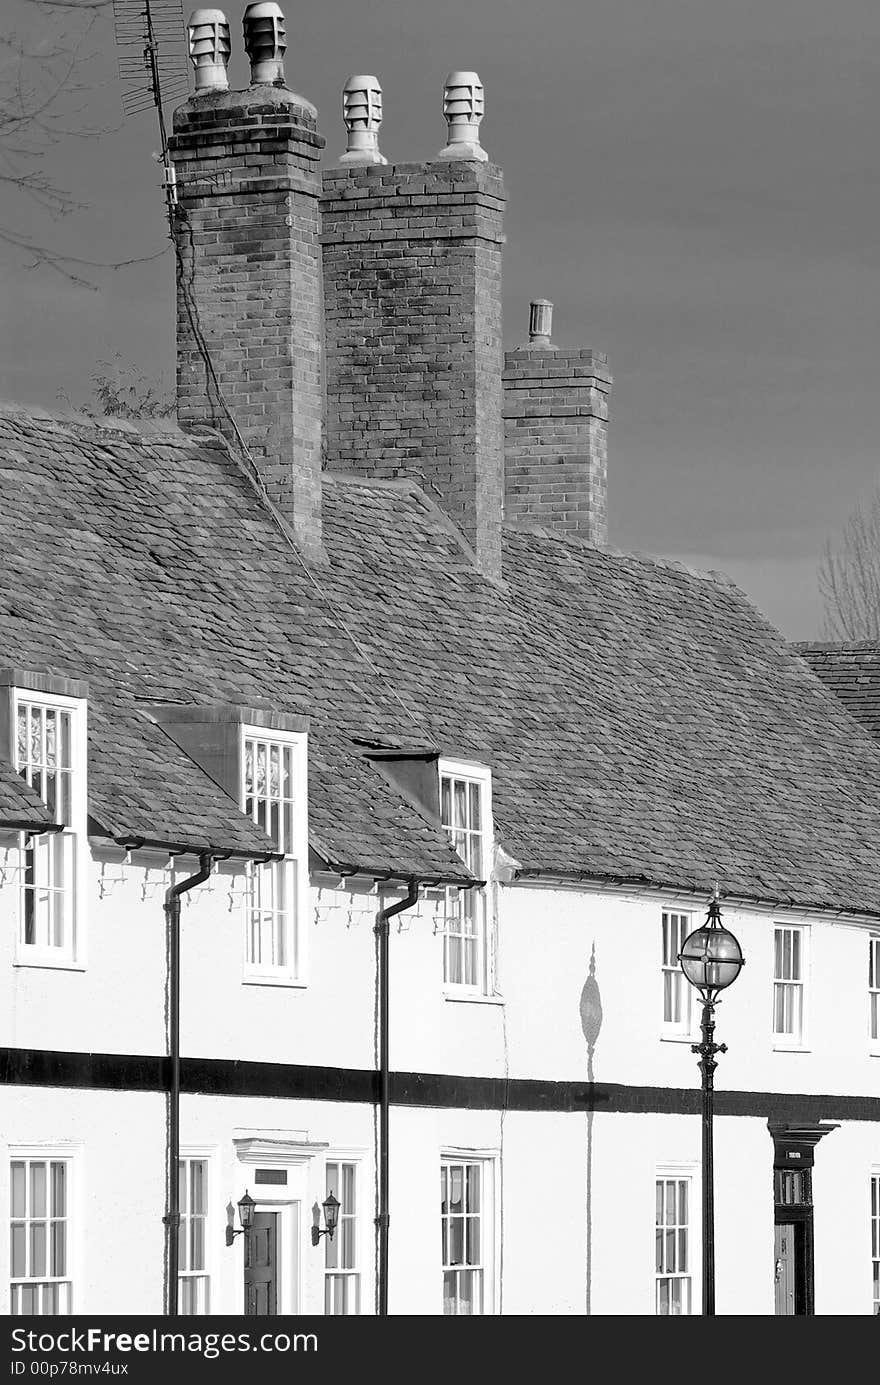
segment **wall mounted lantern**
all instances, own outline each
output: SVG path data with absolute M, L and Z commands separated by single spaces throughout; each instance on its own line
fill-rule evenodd
M 321 1236 L 326 1235 L 332 1240 L 338 1223 L 340 1204 L 331 1191 L 323 1204 L 325 1227 L 321 1228 L 315 1223 L 311 1229 L 312 1243 L 315 1247 L 319 1244 Z
M 241 1230 L 235 1229 L 230 1223 L 226 1227 L 226 1247 L 232 1246 L 237 1235 L 243 1234 L 247 1235 L 252 1231 L 256 1203 L 249 1195 L 247 1189 L 244 1195 L 237 1203 L 241 1225 Z

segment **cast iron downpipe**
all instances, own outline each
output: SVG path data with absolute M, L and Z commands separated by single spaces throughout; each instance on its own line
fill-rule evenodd
M 209 853 L 200 854 L 198 872 L 170 886 L 166 892 L 164 905 L 168 932 L 168 1045 L 170 1064 L 169 1103 L 167 1149 L 167 1168 L 166 1213 L 164 1217 L 166 1256 L 166 1292 L 165 1315 L 171 1317 L 178 1316 L 178 1279 L 179 1257 L 178 1234 L 180 1221 L 179 1200 L 180 1088 L 180 896 L 209 879 L 214 857 Z
M 389 1032 L 389 956 L 390 918 L 412 907 L 418 901 L 419 881 L 412 879 L 407 882 L 408 893 L 404 899 L 378 912 L 374 929 L 378 943 L 379 1002 L 379 1147 L 377 1235 L 378 1239 L 378 1316 L 388 1316 L 389 1225 L 389 1127 L 390 1105 Z

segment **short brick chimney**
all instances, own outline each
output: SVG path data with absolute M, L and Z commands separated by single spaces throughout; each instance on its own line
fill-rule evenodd
M 505 199 L 501 171 L 488 162 L 477 135 L 482 113 L 482 88 L 476 73 L 453 73 L 448 77 L 444 103 L 449 129 L 448 144 L 434 162 L 390 165 L 351 163 L 325 171 L 322 230 L 326 343 L 327 465 L 367 477 L 414 479 L 444 508 L 474 548 L 482 571 L 494 578 L 500 577 L 500 540 L 503 480 L 501 272 L 502 220 Z
M 505 353 L 504 377 L 505 475 L 505 521 L 515 523 L 533 523 L 580 535 L 601 546 L 607 542 L 607 516 L 606 512 L 608 399 L 612 382 L 606 357 L 589 349 L 561 348 L 551 344 L 552 303 L 540 298 L 530 304 L 530 338 L 527 344 Z
M 256 83 L 243 93 L 224 90 L 228 27 L 220 11 L 197 11 L 190 20 L 190 48 L 200 77 L 198 93 L 176 110 L 169 148 L 175 166 L 178 203 L 175 241 L 178 260 L 177 305 L 178 413 L 181 424 L 205 424 L 219 429 L 233 444 L 244 442 L 270 498 L 288 522 L 303 553 L 321 558 L 322 331 L 318 161 L 323 144 L 313 106 L 283 86 L 284 22 L 277 3 L 249 5 L 244 18 L 245 41 Z

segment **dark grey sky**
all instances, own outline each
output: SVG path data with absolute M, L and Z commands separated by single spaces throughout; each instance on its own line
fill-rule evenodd
M 509 197 L 505 267 L 506 333 L 511 345 L 524 338 L 530 296 L 555 301 L 554 340 L 607 350 L 615 377 L 609 463 L 611 542 L 727 571 L 789 637 L 818 635 L 822 619 L 814 572 L 823 542 L 878 478 L 878 450 L 874 430 L 880 345 L 880 152 L 880 8 L 874 0 L 455 0 L 430 5 L 421 0 L 282 0 L 288 24 L 287 82 L 318 106 L 329 162 L 345 147 L 339 110 L 341 85 L 350 72 L 375 72 L 384 88 L 383 151 L 390 160 L 430 158 L 443 145 L 442 83 L 449 68 L 477 68 L 487 91 L 482 143 L 505 171 Z M 94 293 L 44 271 L 27 271 L 5 252 L 0 258 L 5 303 L 0 395 L 52 406 L 62 390 L 74 401 L 87 398 L 94 363 L 117 353 L 149 374 L 173 378 L 173 304 L 171 256 L 102 276 Z M 50 164 L 86 207 L 57 226 L 33 215 L 34 233 L 71 252 L 108 260 L 153 254 L 164 246 L 163 202 L 151 153 L 157 146 L 154 118 L 144 113 L 121 126 L 110 13 L 90 39 L 95 56 L 81 71 L 96 87 L 84 115 L 95 124 L 120 125 L 99 139 L 62 141 Z M 239 25 L 244 0 L 226 5 L 233 33 L 232 85 L 246 84 Z M 27 0 L 5 0 L 34 39 L 41 31 Z

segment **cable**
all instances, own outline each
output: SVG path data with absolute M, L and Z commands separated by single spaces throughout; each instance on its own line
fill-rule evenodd
M 191 333 L 204 365 L 206 374 L 206 394 L 212 410 L 212 424 L 222 433 L 218 423 L 216 405 L 220 407 L 228 422 L 242 455 L 248 465 L 243 469 L 266 507 L 276 520 L 285 539 L 297 558 L 303 570 L 340 628 L 373 674 L 389 688 L 392 696 L 413 724 L 423 730 L 422 724 L 400 696 L 394 683 L 375 663 L 350 628 L 300 552 L 285 522 L 270 498 L 260 475 L 258 467 L 241 433 L 223 392 L 201 324 L 194 290 L 195 274 L 195 249 L 192 225 L 184 209 L 177 207 L 176 220 L 187 229 L 190 245 L 190 270 L 188 282 L 179 237 L 173 236 L 176 261 L 176 277 L 178 289 L 184 304 Z M 211 386 L 217 405 L 211 399 Z

